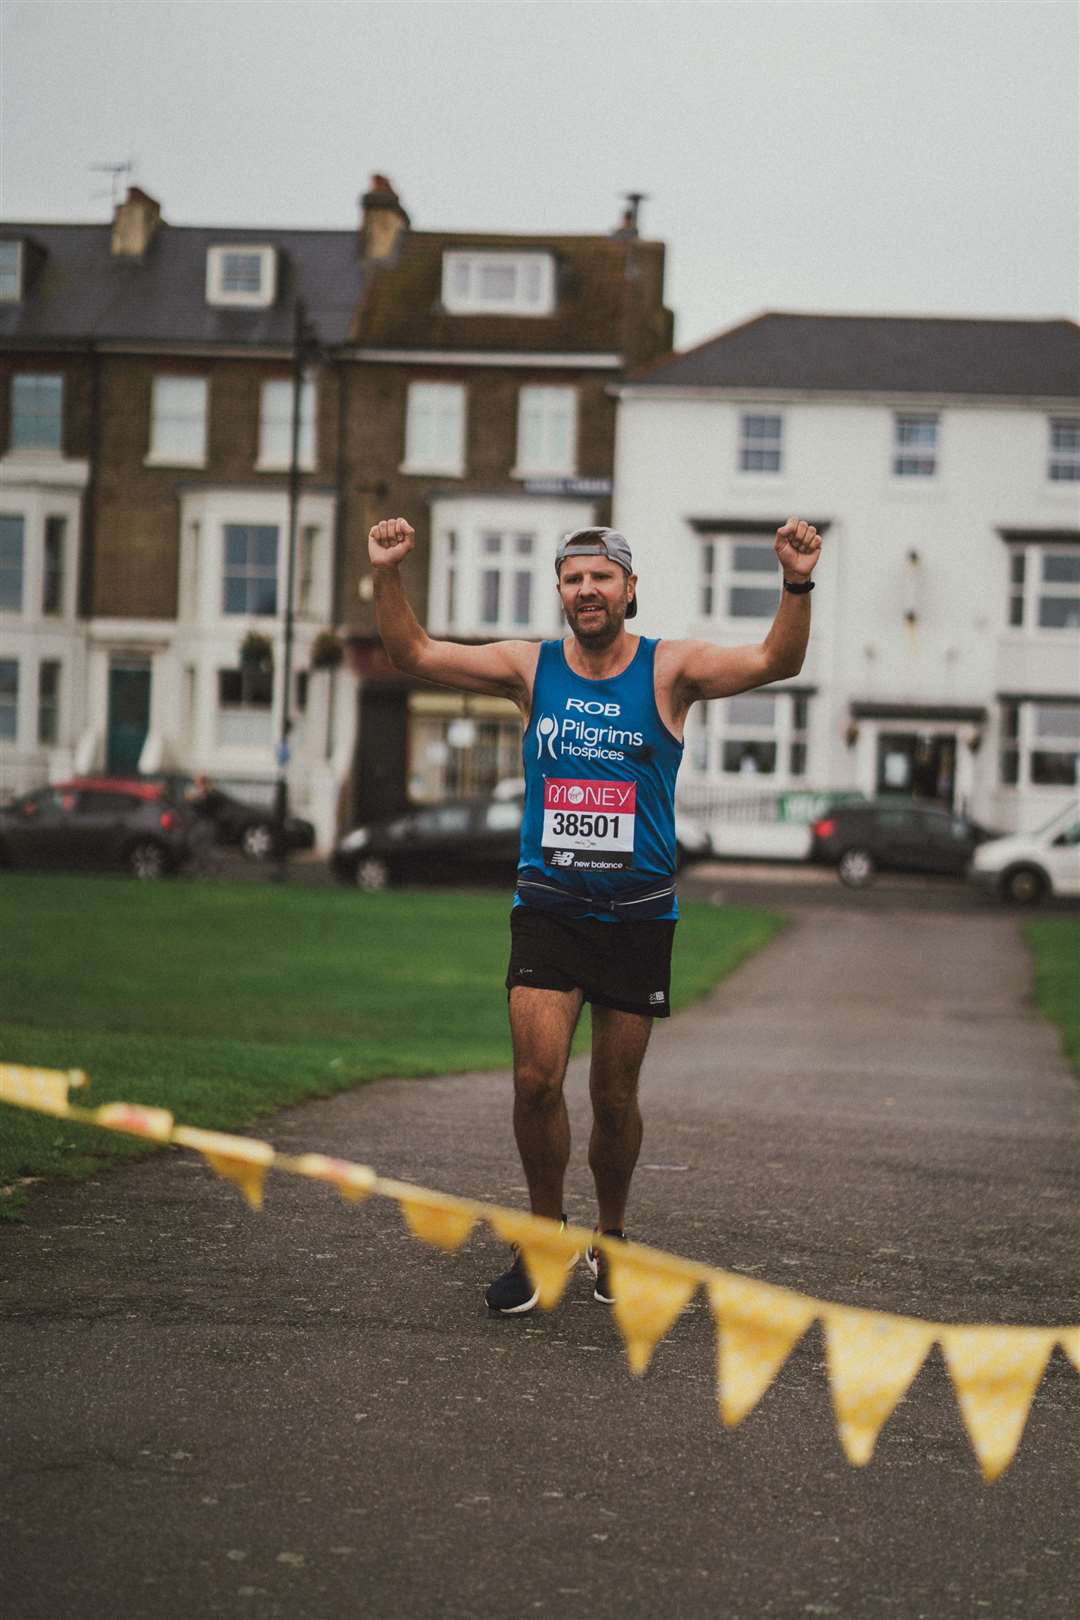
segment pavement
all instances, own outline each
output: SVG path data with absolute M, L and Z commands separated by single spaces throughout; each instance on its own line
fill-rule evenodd
M 4 1393 L 0 1471 L 0 1610 L 22 1620 L 177 1620 L 216 1615 L 274 1620 L 485 1620 L 550 1615 L 565 1620 L 752 1620 L 826 1615 L 851 1620 L 1074 1620 L 1080 1543 L 1080 1378 L 1057 1351 L 1037 1395 L 1017 1460 L 995 1486 L 982 1484 L 936 1349 L 861 1471 L 843 1461 L 831 1421 L 819 1330 L 813 1329 L 742 1427 L 727 1432 L 715 1413 L 715 1336 L 700 1295 L 674 1326 L 643 1381 L 630 1377 L 615 1327 L 582 1268 L 556 1312 L 491 1319 L 480 1294 L 506 1253 L 486 1228 L 450 1257 L 409 1238 L 393 1203 L 346 1207 L 330 1189 L 272 1175 L 258 1216 L 193 1156 L 173 1151 L 75 1187 L 38 1188 L 26 1229 L 0 1228 L 0 1386 Z M 944 1320 L 1047 1324 L 1080 1322 L 1080 1089 L 1028 995 L 1029 964 L 1014 914 L 992 909 L 951 913 L 893 901 L 824 905 L 811 887 L 782 935 L 702 1002 L 656 1028 L 643 1083 L 646 1136 L 630 1217 L 634 1237 L 830 1300 Z M 323 1150 L 369 1162 L 386 1174 L 501 1203 L 525 1202 L 510 1126 L 507 1074 L 386 1082 L 276 1115 L 260 1132 L 285 1151 Z M 567 1082 L 575 1142 L 566 1203 L 572 1219 L 591 1223 L 584 1068 L 576 1063 Z

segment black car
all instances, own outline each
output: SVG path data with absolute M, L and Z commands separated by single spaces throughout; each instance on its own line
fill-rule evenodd
M 194 777 L 170 776 L 160 780 L 173 797 L 182 801 L 199 820 L 213 828 L 214 842 L 220 845 L 238 846 L 246 858 L 255 861 L 268 861 L 276 852 L 273 808 L 246 803 L 211 782 L 201 784 Z M 309 820 L 287 815 L 284 828 L 286 849 L 291 850 L 312 849 L 315 842 L 315 828 Z
M 410 810 L 395 818 L 358 827 L 342 837 L 331 858 L 331 869 L 339 880 L 372 891 L 396 882 L 496 882 L 512 885 L 517 867 L 523 801 L 519 793 L 505 796 L 458 800 Z M 676 818 L 678 864 L 708 856 L 713 851 L 707 831 L 679 813 Z
M 106 778 L 78 778 L 27 793 L 0 811 L 0 865 L 16 867 L 125 868 L 141 879 L 158 878 L 174 871 L 191 855 L 193 820 L 184 807 L 170 799 L 161 786 L 140 780 Z
M 920 802 L 888 799 L 834 806 L 813 825 L 809 860 L 835 866 L 841 881 L 852 887 L 865 887 L 879 870 L 962 877 L 966 872 L 976 847 L 997 834 L 956 813 Z

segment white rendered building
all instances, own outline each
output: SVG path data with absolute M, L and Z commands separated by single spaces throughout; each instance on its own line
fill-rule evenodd
M 646 634 L 705 637 L 725 646 L 761 640 L 776 608 L 780 576 L 771 547 L 776 526 L 795 513 L 823 530 L 809 655 L 798 679 L 692 711 L 680 788 L 683 801 L 708 815 L 724 852 L 801 854 L 821 794 L 844 792 L 934 799 L 1001 830 L 1025 829 L 1047 819 L 1080 790 L 1080 328 L 1071 322 L 765 315 L 633 376 L 618 389 L 614 523 L 630 538 L 640 582 L 639 628 Z

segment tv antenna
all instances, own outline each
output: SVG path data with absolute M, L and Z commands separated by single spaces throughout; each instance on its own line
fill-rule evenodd
M 89 167 L 92 172 L 108 173 L 111 177 L 110 192 L 99 191 L 92 194 L 95 199 L 109 195 L 113 206 L 120 200 L 122 177 L 132 177 L 135 171 L 135 161 L 133 157 L 121 162 L 92 164 Z

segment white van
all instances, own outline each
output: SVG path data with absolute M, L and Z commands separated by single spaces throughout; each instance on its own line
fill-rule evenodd
M 978 887 L 1003 899 L 1020 904 L 1032 904 L 1047 896 L 1080 896 L 1080 803 L 1073 802 L 1055 815 L 1053 819 L 1038 831 L 1017 834 L 991 840 L 977 847 L 967 875 Z

